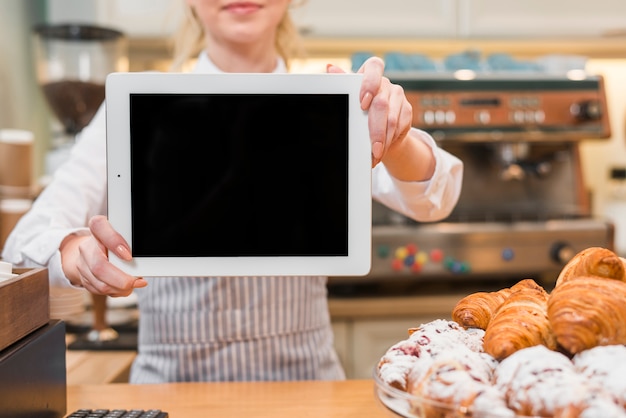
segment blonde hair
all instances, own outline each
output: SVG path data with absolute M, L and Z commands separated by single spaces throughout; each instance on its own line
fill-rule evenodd
M 205 34 L 202 25 L 193 9 L 188 4 L 184 4 L 184 17 L 177 32 L 174 36 L 172 45 L 173 49 L 173 59 L 171 67 L 171 71 L 181 71 L 188 60 L 195 57 L 201 52 L 205 45 Z M 277 52 L 289 68 L 289 60 L 303 53 L 300 36 L 297 28 L 290 15 L 288 9 L 277 27 L 276 46 Z M 290 8 L 303 5 L 307 0 L 291 3 Z

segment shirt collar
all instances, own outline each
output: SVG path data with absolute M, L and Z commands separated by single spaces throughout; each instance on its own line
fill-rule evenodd
M 223 73 L 224 71 L 220 70 L 210 59 L 205 51 L 202 51 L 199 56 L 195 66 L 193 70 L 194 73 Z M 276 73 L 286 73 L 287 71 L 286 65 L 283 59 L 279 57 L 275 69 L 271 72 Z

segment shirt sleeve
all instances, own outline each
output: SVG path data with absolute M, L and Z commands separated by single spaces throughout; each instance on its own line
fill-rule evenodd
M 77 139 L 66 162 L 57 169 L 51 181 L 33 203 L 32 209 L 22 217 L 8 238 L 3 250 L 3 258 L 18 267 L 47 267 L 51 287 L 74 288 L 62 271 L 59 247 L 64 238 L 71 234 L 88 234 L 87 223 L 92 216 L 106 213 L 106 127 L 104 105 L 97 112 L 89 126 L 84 129 Z
M 434 140 L 427 132 L 412 128 L 419 138 L 432 148 L 436 164 L 434 174 L 430 180 L 421 182 L 408 182 L 399 180 L 391 176 L 383 164 L 379 164 L 372 170 L 372 195 L 374 199 L 384 204 L 390 208 L 408 217 L 421 222 L 428 222 L 442 220 L 451 213 L 459 198 L 462 186 L 463 164 L 459 159 L 436 145 Z

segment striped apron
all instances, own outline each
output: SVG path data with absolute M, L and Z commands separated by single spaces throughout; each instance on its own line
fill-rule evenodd
M 139 330 L 138 355 L 132 367 L 130 379 L 132 383 L 152 383 L 186 381 L 262 381 L 319 379 L 324 380 L 344 379 L 345 375 L 333 347 L 333 337 L 328 310 L 326 277 L 263 277 L 201 278 L 177 277 L 173 278 L 150 278 L 148 287 L 136 290 L 139 309 Z

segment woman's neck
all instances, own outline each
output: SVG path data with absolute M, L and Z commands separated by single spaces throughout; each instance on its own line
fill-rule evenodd
M 269 73 L 275 71 L 277 64 L 278 54 L 274 48 L 262 48 L 257 45 L 253 47 L 243 47 L 223 46 L 211 42 L 206 49 L 206 53 L 215 66 L 225 72 L 254 73 Z

